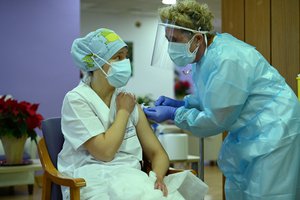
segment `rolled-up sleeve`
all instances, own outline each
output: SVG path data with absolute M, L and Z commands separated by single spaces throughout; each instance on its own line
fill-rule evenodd
M 105 128 L 99 119 L 90 107 L 90 105 L 82 98 L 80 98 L 80 95 L 75 92 L 69 92 L 65 97 L 63 102 L 62 113 L 62 129 L 65 139 L 68 140 L 74 149 L 78 149 L 82 144 L 92 137 L 105 132 Z
M 200 108 L 200 104 L 199 99 L 197 99 L 195 95 L 191 94 L 186 96 L 185 95 L 184 100 L 185 104 L 184 105 L 185 108 L 196 108 L 200 110 L 203 110 Z

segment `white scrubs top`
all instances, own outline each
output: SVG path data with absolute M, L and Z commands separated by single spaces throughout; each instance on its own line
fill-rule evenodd
M 73 177 L 82 177 L 86 179 L 88 185 L 96 181 L 98 185 L 100 176 L 104 180 L 107 174 L 113 169 L 117 167 L 123 166 L 140 169 L 140 162 L 142 159 L 142 149 L 136 133 L 135 125 L 138 123 L 138 112 L 137 107 L 135 107 L 128 122 L 124 139 L 120 148 L 112 161 L 107 162 L 96 160 L 87 150 L 83 145 L 89 139 L 99 134 L 103 134 L 110 126 L 115 119 L 116 111 L 116 104 L 115 100 L 116 96 L 121 90 L 117 88 L 112 97 L 111 103 L 109 109 L 107 106 L 95 92 L 85 83 L 81 82 L 78 86 L 71 91 L 67 93 L 64 99 L 62 109 L 62 130 L 65 140 L 61 151 L 58 156 L 58 170 L 67 175 Z M 63 189 L 64 193 L 68 190 Z
M 62 149 L 58 156 L 58 171 L 72 177 L 80 178 L 84 178 L 87 186 L 80 189 L 80 199 L 99 200 L 126 200 L 138 199 L 141 200 L 182 200 L 187 199 L 194 200 L 203 199 L 208 190 L 208 186 L 190 172 L 185 171 L 167 176 L 164 181 L 168 188 L 168 197 L 164 197 L 162 191 L 153 188 L 156 180 L 155 173 L 151 172 L 149 176 L 145 173 L 141 171 L 140 161 L 142 160 L 142 149 L 136 133 L 135 127 L 138 121 L 138 112 L 137 107 L 135 107 L 128 122 L 124 139 L 120 148 L 111 162 L 105 162 L 97 160 L 84 148 L 83 144 L 89 139 L 99 134 L 103 134 L 110 126 L 114 121 L 116 113 L 116 106 L 115 99 L 120 90 L 116 90 L 112 97 L 110 109 L 89 86 L 85 83 L 81 83 L 75 88 L 66 94 L 63 102 L 62 113 L 62 129 L 65 139 Z M 69 188 L 62 187 L 63 199 L 69 199 Z

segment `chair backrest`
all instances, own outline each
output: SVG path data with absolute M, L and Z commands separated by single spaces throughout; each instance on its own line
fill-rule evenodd
M 54 166 L 57 167 L 57 156 L 58 154 L 61 150 L 64 142 L 64 138 L 61 129 L 61 118 L 52 118 L 42 121 L 42 127 L 43 137 L 45 138 L 45 142 L 48 150 L 49 155 Z
M 58 154 L 61 150 L 64 142 L 64 138 L 61 129 L 61 118 L 57 117 L 58 118 L 50 118 L 43 121 L 42 122 L 42 129 L 43 135 L 49 155 L 54 166 L 57 168 L 57 158 Z M 62 199 L 61 189 L 60 186 L 53 183 L 51 187 L 51 199 L 54 200 L 58 200 Z

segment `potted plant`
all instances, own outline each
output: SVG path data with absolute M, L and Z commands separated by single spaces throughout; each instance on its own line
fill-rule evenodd
M 175 83 L 174 87 L 175 95 L 176 99 L 183 99 L 184 96 L 190 93 L 190 86 L 191 86 L 189 82 L 190 81 L 182 80 L 176 80 Z
M 145 106 L 151 106 L 149 105 L 153 104 L 154 100 L 151 98 L 151 94 L 149 94 L 142 96 L 138 96 L 137 99 L 137 103 L 142 105 L 143 104 Z
M 39 104 L 33 104 L 26 101 L 18 101 L 8 97 L 7 95 L 0 97 L 0 136 L 1 140 L 4 150 L 6 158 L 6 164 L 21 164 L 23 160 L 23 154 L 25 141 L 29 137 L 36 142 L 37 132 L 36 134 L 35 128 L 40 128 L 43 118 L 41 114 L 37 113 L 37 111 Z

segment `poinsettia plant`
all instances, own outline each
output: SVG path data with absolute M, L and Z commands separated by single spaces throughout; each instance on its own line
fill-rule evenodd
M 175 96 L 180 96 L 189 94 L 189 90 L 191 85 L 190 85 L 189 81 L 183 80 L 185 81 L 181 80 L 177 80 L 175 83 L 174 88 L 175 92 Z
M 24 101 L 18 101 L 8 97 L 5 95 L 0 98 L 0 136 L 12 136 L 20 139 L 24 135 L 31 138 L 31 139 L 36 141 L 37 134 L 35 130 L 36 128 L 40 128 L 43 118 L 41 114 L 37 113 L 37 111 L 39 104 L 35 104 Z

